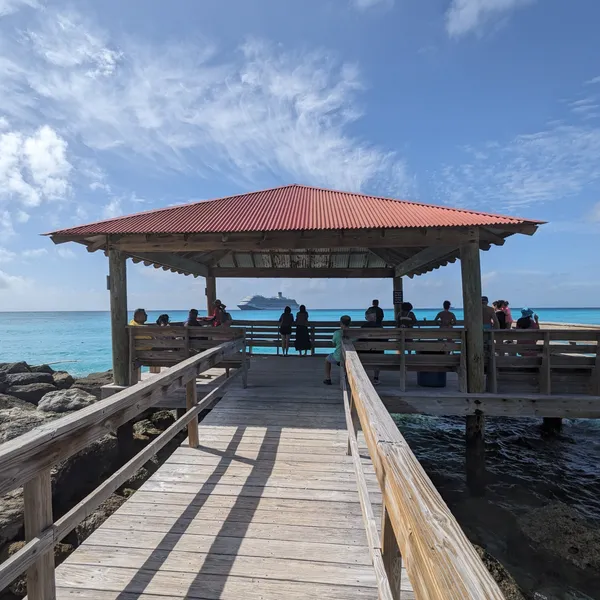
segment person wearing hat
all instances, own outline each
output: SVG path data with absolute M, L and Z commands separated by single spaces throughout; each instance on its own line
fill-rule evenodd
M 538 315 L 533 313 L 535 312 L 528 308 L 523 308 L 521 311 L 522 316 L 517 321 L 516 328 L 520 330 L 540 330 Z M 521 337 L 518 338 L 517 344 L 532 346 L 537 346 L 537 339 Z M 534 350 L 532 351 L 528 351 L 520 352 L 521 356 L 535 356 L 539 353 Z
M 487 296 L 482 296 L 482 306 L 483 328 L 487 330 L 496 329 L 500 329 L 500 325 L 494 309 L 492 306 L 489 306 L 489 300 Z

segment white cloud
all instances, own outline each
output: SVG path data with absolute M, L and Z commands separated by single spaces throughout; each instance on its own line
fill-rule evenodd
M 102 213 L 104 218 L 112 218 L 120 216 L 123 214 L 123 211 L 120 198 L 114 196 L 110 202 L 103 207 Z
M 453 0 L 446 14 L 446 29 L 450 37 L 459 37 L 474 32 L 480 32 L 482 27 L 490 21 L 496 19 L 503 17 L 516 10 L 522 8 L 535 2 L 535 0 Z
M 596 76 L 585 82 L 586 85 L 589 85 L 600 84 L 600 76 Z
M 0 200 L 17 199 L 27 206 L 38 206 L 42 201 L 64 198 L 69 190 L 68 176 L 71 166 L 66 157 L 67 142 L 50 127 L 45 125 L 28 135 L 18 131 L 8 131 L 0 134 Z
M 24 250 L 20 255 L 25 259 L 30 259 L 39 258 L 48 254 L 47 249 L 43 248 L 36 249 L 32 249 Z
M 235 59 L 221 57 L 209 42 L 174 42 L 161 47 L 129 39 L 114 43 L 109 36 L 74 13 L 65 15 L 46 10 L 39 23 L 13 43 L 0 43 L 0 86 L 5 92 L 0 98 L 0 110 L 12 119 L 26 119 L 38 123 L 40 112 L 57 131 L 66 132 L 96 151 L 111 152 L 126 160 L 147 162 L 155 168 L 178 170 L 206 176 L 216 173 L 239 183 L 256 184 L 275 175 L 283 184 L 291 181 L 356 190 L 362 189 L 404 195 L 412 191 L 413 179 L 406 176 L 406 165 L 397 156 L 349 134 L 347 129 L 362 116 L 356 97 L 365 85 L 355 66 L 337 61 L 330 52 L 283 52 L 280 48 L 251 39 L 240 47 Z M 98 191 L 107 183 L 101 179 L 93 179 L 91 185 Z
M 11 214 L 6 210 L 0 210 L 0 241 L 3 241 L 11 237 L 15 234 Z
M 20 276 L 11 275 L 1 270 L 0 271 L 0 293 L 7 291 L 12 293 L 15 292 L 21 292 L 30 287 L 32 282 L 28 279 Z
M 15 215 L 17 222 L 21 223 L 25 223 L 29 221 L 30 217 L 30 215 L 26 212 L 22 210 L 18 210 Z
M 355 8 L 361 11 L 365 11 L 376 7 L 380 7 L 389 8 L 393 6 L 395 0 L 351 0 L 351 5 Z
M 499 207 L 511 209 L 549 201 L 563 201 L 600 182 L 600 128 L 561 124 L 535 133 L 519 135 L 505 143 L 492 142 L 476 148 L 470 147 L 462 149 L 466 158 L 462 163 L 446 166 L 435 177 L 435 185 L 440 201 L 451 205 Z
M 36 0 L 0 0 L 0 17 L 6 16 L 16 12 L 24 6 L 35 7 L 40 6 Z
M 596 202 L 598 203 L 595 203 L 590 212 L 589 217 L 590 220 L 595 223 L 600 223 L 600 202 Z
M 70 248 L 66 247 L 58 247 L 56 251 L 59 256 L 64 259 L 72 259 L 76 258 L 76 254 Z
M 5 248 L 1 247 L 0 248 L 0 263 L 4 263 L 12 261 L 15 257 L 16 255 L 17 254 Z

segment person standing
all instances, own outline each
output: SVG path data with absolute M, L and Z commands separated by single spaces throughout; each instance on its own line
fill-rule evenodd
M 305 355 L 307 355 L 312 346 L 309 333 L 309 315 L 306 309 L 305 305 L 301 305 L 296 315 L 295 324 L 296 324 L 295 349 L 299 352 L 300 356 Z
M 504 306 L 505 302 L 502 300 L 498 300 L 493 303 L 493 307 L 497 318 L 499 323 L 499 329 L 507 329 L 506 322 L 506 314 L 504 310 Z
M 505 314 L 505 328 L 507 329 L 511 329 L 514 321 L 508 301 L 502 301 L 503 305 L 502 309 Z
M 482 296 L 482 314 L 483 322 L 482 322 L 484 330 L 499 329 L 500 325 L 494 309 L 492 306 L 489 306 L 489 300 L 487 296 Z
M 368 309 L 365 313 L 365 317 L 366 321 L 362 326 L 362 328 L 383 328 L 382 324 L 377 324 L 376 320 L 376 316 L 374 312 L 368 312 Z M 373 384 L 376 386 L 380 384 L 380 368 L 374 368 L 373 380 Z M 368 350 L 361 353 L 376 354 L 384 354 L 384 351 L 380 350 Z M 365 342 L 370 342 L 371 340 L 367 338 L 358 341 Z
M 443 310 L 438 313 L 435 318 L 435 322 L 442 328 L 452 328 L 456 325 L 457 321 L 456 316 L 450 310 L 451 306 L 451 302 L 446 300 L 443 304 Z
M 367 309 L 365 315 L 373 313 L 375 314 L 375 321 L 378 326 L 382 326 L 382 323 L 384 319 L 384 311 L 380 308 L 378 299 L 374 299 L 372 302 L 372 306 Z
M 403 302 L 401 305 L 401 309 L 398 315 L 397 322 L 397 328 L 411 328 L 415 326 L 417 322 L 417 319 L 413 311 L 413 305 L 409 302 Z
M 286 306 L 279 320 L 279 326 L 280 324 L 279 332 L 281 336 L 282 340 L 282 344 L 283 356 L 287 356 L 289 351 L 289 347 L 290 339 L 292 331 L 292 327 L 294 323 L 294 318 L 290 307 Z
M 345 315 L 340 318 L 340 328 L 333 333 L 332 342 L 335 348 L 333 352 L 326 357 L 325 366 L 325 378 L 323 383 L 326 385 L 332 385 L 331 376 L 332 364 L 340 365 L 342 358 L 342 344 L 344 333 L 350 326 L 351 322 L 351 316 Z

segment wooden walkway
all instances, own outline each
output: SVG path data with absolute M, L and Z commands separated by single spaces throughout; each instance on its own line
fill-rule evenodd
M 252 359 L 248 389 L 232 388 L 200 425 L 200 448 L 190 449 L 185 442 L 163 466 L 111 517 L 55 571 L 58 599 L 122 600 L 229 599 L 233 600 L 330 599 L 376 599 L 378 595 L 366 539 L 351 457 L 347 456 L 347 429 L 339 386 L 324 387 L 321 358 L 272 357 Z M 381 498 L 366 448 L 363 460 L 370 493 L 379 520 Z M 404 570 L 402 600 L 414 598 Z

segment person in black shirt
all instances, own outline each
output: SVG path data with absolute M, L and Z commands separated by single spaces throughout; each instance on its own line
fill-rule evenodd
M 506 322 L 506 314 L 504 311 L 505 302 L 503 300 L 499 300 L 495 302 L 494 301 L 493 305 L 497 319 L 498 319 L 500 329 L 507 329 Z
M 367 309 L 365 315 L 371 314 L 371 313 L 375 314 L 375 322 L 377 326 L 381 326 L 384 318 L 384 312 L 379 306 L 379 300 L 375 298 L 372 302 L 372 306 Z
M 286 306 L 279 320 L 280 327 L 279 330 L 282 340 L 282 345 L 283 355 L 287 357 L 289 350 L 290 339 L 292 331 L 292 327 L 294 323 L 294 318 L 290 307 Z

